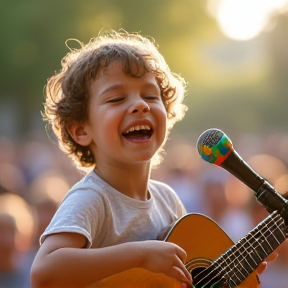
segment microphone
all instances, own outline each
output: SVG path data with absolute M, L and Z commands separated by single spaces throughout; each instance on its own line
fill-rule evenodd
M 256 193 L 255 195 L 259 202 L 263 204 L 269 213 L 271 213 L 276 210 L 288 221 L 288 200 L 283 197 L 276 191 L 274 187 L 252 169 L 241 157 L 234 149 L 231 141 L 225 133 L 218 129 L 212 128 L 203 132 L 199 137 L 197 143 L 197 148 L 202 159 L 209 163 L 214 164 L 223 168 L 229 172 L 245 184 Z

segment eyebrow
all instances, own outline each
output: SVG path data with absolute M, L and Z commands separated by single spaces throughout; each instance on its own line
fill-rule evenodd
M 121 83 L 117 83 L 117 84 L 112 85 L 108 87 L 101 92 L 101 96 L 102 95 L 110 91 L 116 90 L 120 88 L 122 88 L 125 86 Z
M 102 95 L 110 91 L 112 91 L 123 88 L 126 86 L 121 83 L 117 83 L 115 84 L 114 84 L 108 87 L 102 91 L 100 95 Z M 161 91 L 160 87 L 156 84 L 148 82 L 145 82 L 143 86 L 141 86 L 141 89 L 151 89 L 149 88 L 157 89 L 157 91 Z
M 155 88 L 160 91 L 161 90 L 159 86 L 157 85 L 159 84 L 149 83 L 151 82 L 146 82 L 143 86 L 143 88 L 151 88 L 155 89 Z

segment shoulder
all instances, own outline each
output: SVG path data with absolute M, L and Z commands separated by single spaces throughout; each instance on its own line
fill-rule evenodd
M 63 203 L 69 199 L 81 198 L 81 201 L 91 201 L 95 200 L 99 201 L 100 199 L 104 200 L 105 198 L 105 182 L 100 180 L 94 172 L 91 172 L 86 175 L 70 189 L 62 201 Z
M 154 180 L 150 179 L 152 180 L 149 180 L 149 190 L 154 201 L 158 209 L 162 215 L 167 214 L 165 215 L 170 215 L 172 220 L 170 221 L 171 223 L 180 217 L 186 214 L 186 210 L 180 199 L 174 190 L 168 185 L 162 182 Z
M 78 182 L 72 186 L 71 190 L 74 190 L 84 188 L 98 188 L 98 189 L 104 186 L 104 184 L 100 181 L 101 179 L 92 171 L 87 174 Z
M 109 200 L 106 193 L 107 189 L 105 189 L 105 182 L 98 178 L 96 174 L 91 172 L 83 177 L 83 178 L 70 189 L 62 201 L 54 217 L 63 218 L 65 217 L 70 219 L 71 217 L 74 219 L 81 218 L 90 219 L 91 221 L 95 221 L 95 217 L 97 214 L 99 220 L 99 216 L 104 215 L 109 207 Z
M 157 200 L 157 199 L 165 202 L 165 204 L 170 205 L 173 203 L 174 203 L 177 205 L 182 205 L 182 204 L 178 196 L 174 190 L 168 185 L 165 183 L 155 180 L 150 179 L 149 182 L 149 190 L 153 197 Z
M 51 234 L 66 232 L 82 234 L 87 238 L 87 248 L 92 245 L 92 237 L 95 233 L 96 229 L 102 229 L 105 217 L 109 208 L 109 201 L 105 193 L 105 181 L 103 184 L 97 177 L 95 173 L 89 173 L 73 186 L 62 201 L 50 223 L 41 237 L 40 241 L 43 242 L 46 237 Z
M 168 185 L 166 183 L 151 179 L 149 181 L 149 189 L 150 189 L 158 193 L 163 194 L 161 193 L 167 194 L 174 197 L 174 196 L 178 197 L 177 196 L 174 190 Z

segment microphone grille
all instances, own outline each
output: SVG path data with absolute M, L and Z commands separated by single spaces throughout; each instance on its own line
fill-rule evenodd
M 208 162 L 213 164 L 220 165 L 225 161 L 232 152 L 233 148 L 232 142 L 230 140 L 221 130 L 212 128 L 205 131 L 201 134 L 197 142 L 197 148 L 201 158 Z
M 215 145 L 219 142 L 223 135 L 223 133 L 221 130 L 215 129 L 209 129 L 200 135 L 200 136 L 198 140 L 198 143 L 204 145 L 214 146 Z

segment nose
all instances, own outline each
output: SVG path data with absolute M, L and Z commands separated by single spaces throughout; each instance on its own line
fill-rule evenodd
M 145 113 L 150 111 L 150 108 L 148 104 L 142 99 L 138 99 L 133 102 L 129 108 L 129 113 L 134 113 L 141 112 L 139 113 L 143 112 Z

